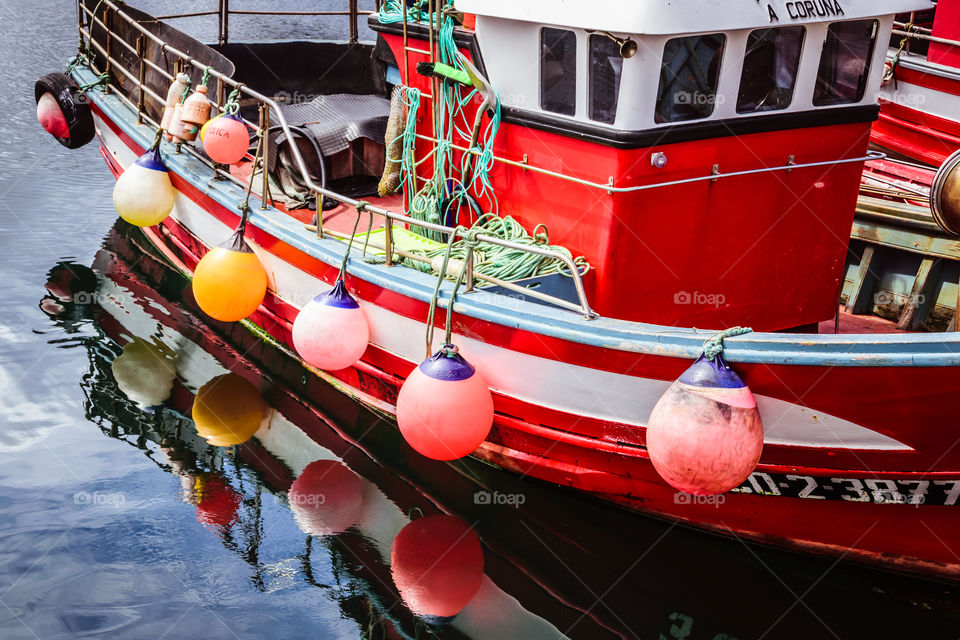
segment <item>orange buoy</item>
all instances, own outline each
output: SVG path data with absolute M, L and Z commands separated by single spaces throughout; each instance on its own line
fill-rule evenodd
M 288 501 L 299 528 L 307 534 L 319 536 L 333 535 L 342 533 L 359 522 L 364 505 L 366 481 L 351 470 L 338 460 L 317 460 L 307 465 L 291 486 L 288 495 Z
M 207 382 L 198 390 L 192 409 L 192 417 L 199 435 L 215 446 L 228 446 L 240 444 L 250 439 L 259 428 L 266 414 L 267 408 L 258 389 L 243 377 L 231 372 L 216 377 Z
M 431 624 L 443 624 L 449 622 L 466 607 L 478 592 L 482 582 L 484 562 L 482 548 L 477 534 L 460 518 L 449 515 L 434 515 L 417 519 L 406 525 L 394 539 L 391 554 L 391 573 L 395 584 L 404 602 L 410 610 Z
M 436 353 L 414 369 L 401 388 L 397 402 L 397 418 L 399 427 L 405 440 L 422 455 L 437 460 L 453 460 L 469 455 L 485 440 L 492 426 L 494 411 L 492 395 L 483 377 L 461 356 L 454 345 L 446 344 Z
M 232 237 L 221 245 L 210 250 L 200 261 L 195 269 L 192 284 L 194 296 L 201 310 L 214 319 L 226 322 L 238 321 L 246 318 L 256 311 L 264 299 L 267 288 L 267 275 L 262 264 L 244 239 L 245 217 Z

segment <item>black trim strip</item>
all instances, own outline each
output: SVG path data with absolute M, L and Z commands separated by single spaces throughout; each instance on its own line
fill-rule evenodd
M 454 42 L 458 47 L 470 51 L 474 64 L 481 73 L 486 75 L 486 70 L 476 37 L 473 32 L 457 28 L 453 32 Z M 368 18 L 368 27 L 375 32 L 402 36 L 403 29 L 401 24 L 397 23 L 384 24 L 380 22 L 376 14 L 371 14 Z M 408 22 L 407 28 L 408 38 L 426 42 L 429 37 L 429 32 L 426 26 L 418 22 Z
M 851 107 L 827 108 L 797 112 L 788 112 L 668 125 L 652 129 L 628 131 L 611 129 L 587 123 L 567 119 L 550 114 L 509 107 L 502 107 L 503 121 L 557 134 L 620 148 L 629 149 L 700 140 L 774 131 L 869 122 L 878 120 L 880 105 L 856 105 Z

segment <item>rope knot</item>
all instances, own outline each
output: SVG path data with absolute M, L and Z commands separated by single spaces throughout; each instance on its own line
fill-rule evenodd
M 357 212 L 360 213 L 367 211 L 370 204 L 368 201 L 363 200 L 359 200 L 355 205 Z
M 440 349 L 446 357 L 450 357 L 451 358 L 457 355 L 459 351 L 458 347 L 452 343 L 444 343 Z
M 704 342 L 703 351 L 708 360 L 714 360 L 717 356 L 722 355 L 724 348 L 723 340 L 729 337 L 734 337 L 752 332 L 752 328 L 744 327 L 732 327 L 715 335 Z
M 468 229 L 458 226 L 458 232 L 462 230 L 463 232 L 463 245 L 469 249 L 475 249 L 481 244 L 477 237 L 481 232 L 482 228 L 475 226 Z

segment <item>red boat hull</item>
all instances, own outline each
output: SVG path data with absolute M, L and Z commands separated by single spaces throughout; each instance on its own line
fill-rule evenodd
M 742 363 L 737 367 L 754 392 L 841 418 L 903 443 L 899 448 L 804 446 L 768 442 L 758 471 L 739 490 L 707 500 L 678 493 L 658 478 L 646 454 L 643 429 L 596 415 L 572 413 L 496 391 L 496 419 L 488 440 L 473 455 L 521 474 L 580 489 L 633 508 L 728 534 L 955 579 L 960 578 L 960 561 L 948 542 L 960 519 L 956 506 L 960 482 L 960 449 L 951 446 L 960 411 L 954 399 L 960 380 L 955 367 L 822 367 Z M 674 380 L 690 363 L 683 359 L 595 347 L 457 314 L 455 331 L 524 355 L 631 378 L 665 381 Z M 391 414 L 399 386 L 416 363 L 373 344 L 355 367 L 335 372 L 312 371 L 380 412 Z M 250 321 L 264 333 L 257 336 L 241 325 L 211 324 L 249 350 L 255 360 L 262 339 L 273 340 L 295 360 L 289 330 L 298 309 L 271 292 Z M 188 275 L 210 245 L 174 214 L 160 226 L 145 230 L 150 241 L 175 265 Z M 254 226 L 247 231 L 260 250 L 324 282 L 333 283 L 338 270 Z M 354 277 L 347 282 L 355 295 L 401 317 L 425 322 L 427 304 Z M 175 172 L 173 184 L 196 208 L 196 213 L 233 228 L 238 222 L 237 212 L 222 205 Z M 101 109 L 94 110 L 109 132 L 104 157 L 116 175 L 122 168 L 116 157 L 141 153 L 143 148 Z M 877 389 L 885 389 L 885 403 L 878 400 Z

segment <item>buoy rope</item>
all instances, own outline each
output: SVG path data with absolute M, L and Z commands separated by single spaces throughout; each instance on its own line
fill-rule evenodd
M 464 233 L 466 237 L 461 242 L 466 248 L 466 254 L 460 266 L 447 307 L 445 328 L 444 351 L 449 356 L 455 355 L 456 351 L 452 344 L 452 317 L 454 302 L 465 275 L 467 266 L 480 242 L 476 239 L 479 229 L 474 228 L 468 229 L 459 225 L 454 232 L 450 234 L 443 256 L 443 260 L 431 299 L 428 312 L 426 334 L 426 357 L 429 358 L 432 353 L 432 347 L 435 324 L 435 314 L 439 299 L 440 290 L 447 273 L 453 247 L 459 234 Z M 453 346 L 452 354 L 447 348 Z
M 151 151 L 157 148 L 160 144 L 162 140 L 164 132 L 164 128 L 158 128 L 155 135 L 153 142 L 147 151 Z
M 222 109 L 223 113 L 234 115 L 239 114 L 240 106 L 238 100 L 241 93 L 240 89 L 236 87 L 229 95 Z
M 245 230 L 246 219 L 249 214 L 251 209 L 249 203 L 253 188 L 258 164 L 264 172 L 268 169 L 263 165 L 262 149 L 265 153 L 266 147 L 263 128 L 259 128 L 256 134 L 257 138 L 257 145 L 253 159 L 249 182 L 246 192 L 244 201 L 237 205 L 242 214 L 241 224 Z M 262 193 L 260 198 L 265 200 L 268 194 Z
M 78 93 L 82 94 L 95 87 L 108 84 L 112 79 L 111 75 L 107 72 L 102 72 L 96 81 L 81 85 L 78 88 Z
M 724 350 L 723 340 L 729 337 L 734 337 L 752 332 L 753 328 L 739 326 L 730 328 L 715 335 L 703 343 L 703 352 L 708 360 L 713 360 L 718 356 L 722 354 Z
M 366 211 L 370 214 L 370 225 L 372 229 L 372 211 L 368 210 L 369 202 L 360 199 L 355 206 L 357 212 L 357 216 L 343 257 L 338 275 L 337 280 L 342 281 L 345 274 L 350 254 L 362 214 Z M 364 256 L 367 248 L 367 243 L 365 239 L 363 250 Z M 367 238 L 369 238 L 370 231 L 368 229 Z
M 896 68 L 899 64 L 901 55 L 905 48 L 909 40 L 909 36 L 904 36 L 901 40 L 897 51 L 893 58 L 889 69 L 885 69 L 882 75 L 882 82 L 885 86 L 890 80 L 894 80 L 894 87 L 897 88 L 895 73 Z M 912 22 L 908 22 L 904 26 L 903 30 L 909 33 L 914 26 Z
M 206 87 L 208 85 L 209 79 L 211 75 L 212 68 L 211 66 L 207 66 L 204 71 L 201 81 L 201 85 Z
M 179 100 L 180 103 L 183 103 L 189 95 L 192 83 L 188 76 L 185 87 L 184 91 L 183 91 Z

